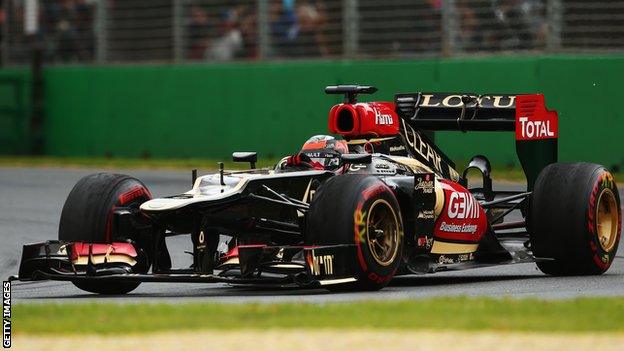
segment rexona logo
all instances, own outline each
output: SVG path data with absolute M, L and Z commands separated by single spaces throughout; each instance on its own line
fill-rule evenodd
M 479 218 L 480 214 L 480 208 L 478 203 L 476 199 L 469 193 L 453 191 L 449 196 L 448 213 L 448 217 L 452 219 L 474 219 Z
M 381 112 L 377 109 L 375 109 L 375 123 L 378 125 L 393 125 L 394 123 L 392 116 L 388 114 L 381 114 Z
M 540 94 L 534 94 L 532 95 L 518 95 L 516 106 L 516 120 L 515 127 L 517 140 L 529 140 L 552 139 L 558 137 L 558 118 L 556 112 L 547 110 L 545 106 L 544 96 Z

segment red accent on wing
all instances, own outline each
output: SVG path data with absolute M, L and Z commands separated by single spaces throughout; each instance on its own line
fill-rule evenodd
M 487 229 L 487 220 L 485 212 L 478 202 L 470 192 L 459 184 L 443 179 L 439 180 L 445 196 L 445 202 L 442 211 L 436 221 L 434 229 L 434 236 L 441 239 L 456 240 L 476 243 L 480 241 Z
M 89 248 L 91 245 L 91 250 L 93 255 L 104 255 L 108 253 L 112 247 L 112 253 L 116 254 L 120 254 L 132 257 L 137 257 L 137 252 L 133 245 L 129 243 L 119 242 L 114 242 L 109 244 L 105 243 L 91 243 L 78 242 L 69 244 L 70 248 L 71 256 L 71 260 L 74 260 L 81 256 L 89 256 Z
M 394 103 L 386 102 L 370 102 L 368 103 L 346 104 L 341 104 L 333 106 L 330 110 L 328 124 L 329 132 L 351 137 L 374 137 L 393 136 L 399 134 L 399 118 L 395 111 L 395 107 Z
M 222 261 L 239 256 L 239 248 L 263 248 L 268 246 L 269 245 L 261 244 L 251 244 L 249 245 L 240 245 L 236 246 L 228 251 L 228 252 L 220 257 Z
M 520 95 L 516 96 L 516 140 L 529 140 L 552 139 L 558 138 L 558 116 L 556 111 L 548 110 L 545 105 L 545 100 L 543 94 L 534 94 L 532 95 Z

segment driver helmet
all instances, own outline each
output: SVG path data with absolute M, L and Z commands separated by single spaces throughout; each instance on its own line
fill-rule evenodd
M 326 135 L 315 135 L 307 140 L 303 145 L 300 153 L 310 158 L 312 164 L 317 168 L 332 170 L 336 169 L 340 166 L 341 162 L 340 158 L 341 154 L 348 153 L 348 146 L 346 140 L 339 140 L 332 136 Z

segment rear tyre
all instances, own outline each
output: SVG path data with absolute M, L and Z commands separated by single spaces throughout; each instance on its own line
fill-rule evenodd
M 67 198 L 62 211 L 59 228 L 59 240 L 70 242 L 109 243 L 113 241 L 124 241 L 132 238 L 113 237 L 112 228 L 112 218 L 114 207 L 137 207 L 144 202 L 151 199 L 151 194 L 144 184 L 131 176 L 103 173 L 85 176 L 74 186 Z M 126 283 L 76 282 L 72 283 L 81 290 L 102 294 L 125 294 L 135 289 L 141 284 L 136 282 Z M 146 273 L 149 268 L 149 263 L 138 271 L 133 273 Z M 143 250 L 137 248 L 138 252 Z
M 608 270 L 617 251 L 621 232 L 621 213 L 619 193 L 612 175 L 603 166 L 587 163 L 556 163 L 545 167 L 537 178 L 530 202 L 528 225 L 533 253 L 538 259 L 537 265 L 542 272 L 552 275 L 599 275 Z
M 386 286 L 393 277 L 401 262 L 403 246 L 403 228 L 399 205 L 391 189 L 376 177 L 352 174 L 333 177 L 325 182 L 316 193 L 307 215 L 306 240 L 309 244 L 321 245 L 344 244 L 357 244 L 357 262 L 353 262 L 357 272 L 357 281 L 352 283 L 327 286 L 329 290 L 345 291 L 364 290 L 378 290 Z

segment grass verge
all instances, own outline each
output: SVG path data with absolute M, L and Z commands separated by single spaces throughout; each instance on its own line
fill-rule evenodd
M 624 298 L 584 298 L 569 300 L 548 301 L 533 299 L 507 299 L 450 297 L 408 301 L 366 301 L 350 303 L 307 304 L 295 303 L 271 304 L 202 304 L 198 303 L 168 304 L 126 304 L 104 303 L 74 304 L 17 304 L 13 306 L 12 324 L 15 332 L 31 334 L 77 334 L 90 333 L 105 334 L 214 329 L 265 329 L 269 328 L 344 329 L 394 329 L 403 330 L 436 329 L 541 332 L 624 332 Z

